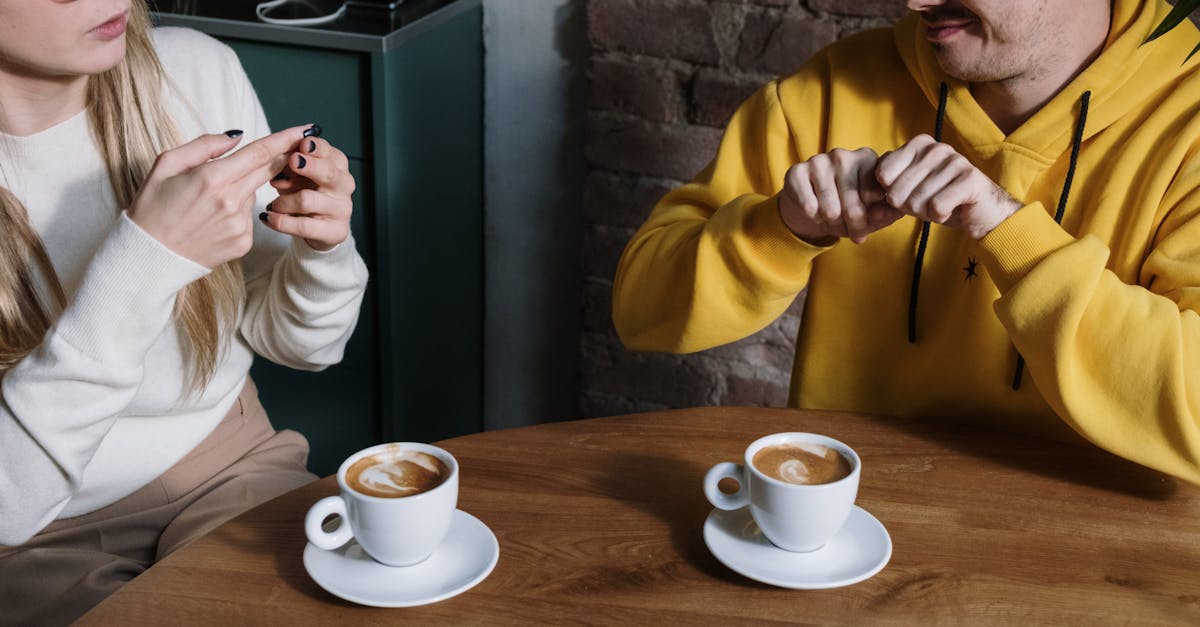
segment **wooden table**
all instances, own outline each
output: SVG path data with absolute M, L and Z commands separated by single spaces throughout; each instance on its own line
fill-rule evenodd
M 993 432 L 864 415 L 751 408 L 703 408 L 561 423 L 482 433 L 440 442 L 462 465 L 460 507 L 491 527 L 502 546 L 499 561 L 489 578 L 460 596 L 428 606 L 388 610 L 358 606 L 327 594 L 308 577 L 302 565 L 304 513 L 315 500 L 338 491 L 332 478 L 323 479 L 252 510 L 163 560 L 85 616 L 82 624 L 230 625 L 253 624 L 671 624 L 760 624 L 764 621 L 861 624 L 1200 624 L 1200 489 L 1093 449 Z M 739 459 L 746 444 L 759 436 L 780 431 L 814 431 L 836 437 L 857 449 L 864 463 L 858 503 L 885 524 L 895 545 L 891 561 L 879 574 L 859 584 L 831 590 L 798 591 L 762 585 L 728 570 L 709 553 L 702 539 L 702 525 L 711 508 L 700 490 L 705 471 L 716 462 Z

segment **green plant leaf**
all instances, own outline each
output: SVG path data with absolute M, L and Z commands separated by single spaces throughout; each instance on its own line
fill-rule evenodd
M 1200 52 L 1200 43 L 1198 43 L 1187 56 L 1184 61 L 1185 64 L 1191 57 Z
M 1180 0 L 1163 20 L 1147 38 L 1144 43 L 1148 43 L 1167 33 L 1189 16 L 1193 11 L 1200 7 L 1200 0 Z

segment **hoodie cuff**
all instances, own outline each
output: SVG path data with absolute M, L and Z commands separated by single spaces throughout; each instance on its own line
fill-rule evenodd
M 983 257 L 984 264 L 1002 295 L 1010 289 L 1044 259 L 1052 253 L 1075 241 L 1074 237 L 1063 229 L 1047 212 L 1042 203 L 1038 202 L 1023 207 L 978 241 Z
M 808 243 L 797 236 L 782 222 L 777 195 L 751 206 L 746 212 L 742 227 L 746 236 L 746 247 L 762 268 L 774 276 L 803 281 L 808 275 L 808 265 L 815 257 L 831 248 L 839 240 L 835 240 L 828 246 L 819 246 Z
M 57 324 L 59 336 L 77 349 L 100 362 L 125 367 L 140 365 L 145 353 L 162 332 L 171 318 L 176 295 L 184 286 L 210 273 L 207 268 L 175 253 L 143 230 L 122 212 L 110 234 L 93 257 L 77 292 Z

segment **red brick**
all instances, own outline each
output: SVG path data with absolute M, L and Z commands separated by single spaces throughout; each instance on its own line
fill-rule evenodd
M 659 122 L 682 121 L 685 107 L 682 76 L 678 72 L 660 65 L 609 59 L 598 59 L 593 62 L 589 87 L 589 108 L 620 112 Z
M 585 277 L 582 293 L 583 317 L 583 330 L 587 332 L 608 333 L 614 332 L 614 326 L 612 320 L 612 295 L 613 283 L 612 278 Z
M 645 221 L 654 206 L 673 186 L 661 180 L 596 171 L 590 174 L 587 180 L 584 198 L 585 221 L 590 224 L 617 226 L 636 229 Z
M 873 18 L 857 18 L 844 20 L 842 24 L 842 29 L 840 32 L 840 38 L 845 38 L 863 31 L 881 28 L 890 28 L 894 26 L 896 20 L 892 18 L 878 17 Z
M 813 10 L 838 14 L 873 17 L 898 18 L 906 14 L 908 10 L 903 1 L 899 0 L 809 0 L 809 5 Z
M 713 65 L 717 64 L 720 58 L 715 39 L 709 5 L 705 2 L 694 0 L 663 1 L 659 0 L 592 0 L 588 5 L 588 29 L 590 38 L 595 47 L 602 50 L 614 50 Z
M 585 390 L 580 397 L 579 413 L 582 418 L 604 417 L 663 410 L 669 407 L 658 403 L 652 403 L 615 394 L 609 394 Z
M 778 76 L 788 75 L 795 71 L 816 52 L 838 38 L 838 22 L 830 19 L 815 19 L 766 13 L 756 13 L 748 16 L 740 38 L 737 58 L 739 67 L 754 72 L 763 72 Z
M 801 4 L 800 0 L 722 0 L 723 2 L 727 2 L 735 4 L 745 4 L 769 6 L 779 7 L 792 6 L 798 6 Z
M 719 399 L 719 404 L 727 406 L 761 406 L 782 407 L 787 405 L 789 389 L 789 383 L 786 377 L 781 378 L 768 370 L 766 378 L 749 377 L 734 375 L 725 377 L 726 389 Z
M 689 180 L 709 163 L 715 154 L 721 135 L 721 130 L 703 126 L 670 124 L 652 124 L 639 120 L 594 113 L 589 115 L 586 154 L 589 164 L 593 167 L 679 180 Z
M 628 350 L 621 345 L 614 332 L 610 334 L 585 333 L 582 340 L 582 377 L 584 389 L 605 394 L 617 395 L 674 408 L 714 404 L 724 375 L 719 365 L 700 355 L 673 355 L 657 353 L 636 353 Z
M 749 364 L 759 367 L 769 367 L 782 372 L 790 372 L 794 357 L 796 336 L 799 325 L 799 317 L 785 314 L 760 331 L 736 342 L 711 349 L 707 352 L 711 357 L 727 361 Z
M 782 366 L 721 359 L 712 351 L 683 355 L 632 352 L 623 346 L 612 330 L 600 331 L 585 331 L 581 344 L 582 362 L 581 384 L 589 392 L 672 408 L 711 405 L 757 405 L 786 406 L 789 387 L 790 357 Z
M 586 227 L 583 242 L 583 268 L 585 277 L 595 277 L 611 281 L 614 277 L 620 256 L 633 233 L 631 229 L 619 229 L 592 225 Z
M 733 76 L 719 70 L 701 69 L 694 79 L 691 92 L 692 112 L 692 122 L 699 124 L 723 128 L 735 110 L 764 83 L 764 81 Z

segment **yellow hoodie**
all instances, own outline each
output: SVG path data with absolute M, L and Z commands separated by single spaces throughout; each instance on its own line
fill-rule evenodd
M 694 352 L 740 339 L 770 324 L 805 287 L 809 288 L 791 384 L 792 406 L 974 421 L 1052 436 L 1070 436 L 1064 424 L 1099 446 L 1149 467 L 1200 483 L 1200 122 L 1200 56 L 1183 63 L 1199 36 L 1189 22 L 1149 45 L 1139 45 L 1171 8 L 1161 0 L 1115 0 L 1110 36 L 1101 55 L 1046 106 L 1006 138 L 973 99 L 966 85 L 943 74 L 914 14 L 890 30 L 869 31 L 822 51 L 795 75 L 766 85 L 734 114 L 713 162 L 696 179 L 664 196 L 622 255 L 614 287 L 614 323 L 624 343 L 635 350 Z M 777 198 L 787 168 L 833 148 L 893 150 L 920 133 L 934 134 L 942 86 L 947 85 L 942 138 L 1026 206 L 977 243 L 951 227 L 931 226 L 914 304 L 912 290 L 921 222 L 904 218 L 856 245 L 845 239 L 827 249 L 808 245 L 792 235 L 779 218 Z M 1082 124 L 1077 163 L 1065 194 L 1076 129 Z M 1062 195 L 1067 196 L 1060 226 L 1054 218 Z M 1026 361 L 1019 385 L 1014 385 L 1020 355 Z M 910 306 L 915 305 L 914 342 L 910 342 Z

